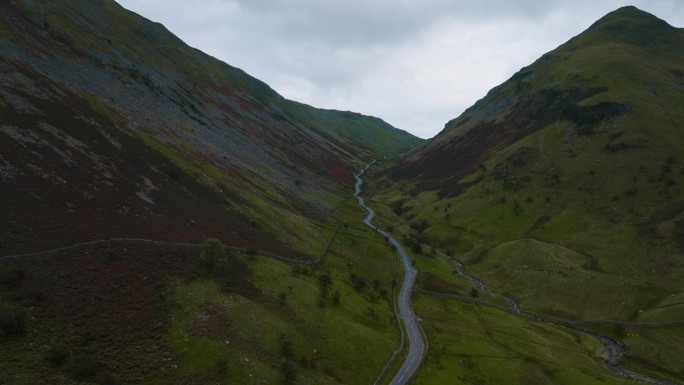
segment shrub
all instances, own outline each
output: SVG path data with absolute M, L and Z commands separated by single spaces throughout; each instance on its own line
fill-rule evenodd
M 383 298 L 386 298 L 388 293 L 387 289 L 385 287 L 381 287 L 383 288 L 380 288 L 379 293 Z
M 421 220 L 413 222 L 410 225 L 411 228 L 415 230 L 419 233 L 423 233 L 426 229 L 430 227 L 430 223 L 426 220 L 425 219 L 421 219 Z
M 329 290 L 329 286 L 320 286 L 319 289 L 319 295 L 317 301 L 317 305 L 320 307 L 325 307 Z
M 319 284 L 322 286 L 326 287 L 330 286 L 332 282 L 332 278 L 329 273 L 322 273 L 318 278 Z
M 403 211 L 403 206 L 405 202 L 406 201 L 401 200 L 397 202 L 395 202 L 392 206 L 392 210 L 397 216 L 401 216 Z
M 292 270 L 292 275 L 295 276 L 301 275 L 308 276 L 311 274 L 311 270 L 308 267 L 300 265 L 293 265 Z
M 563 117 L 567 120 L 574 122 L 585 127 L 581 127 L 580 134 L 587 135 L 593 133 L 593 129 L 585 125 L 589 125 L 622 115 L 629 111 L 630 105 L 624 102 L 609 102 L 605 101 L 593 106 L 579 106 L 575 104 L 570 105 L 563 110 Z
M 7 289 L 12 289 L 16 287 L 20 283 L 25 279 L 25 273 L 20 270 L 12 269 L 10 270 L 6 270 L 0 271 L 0 286 L 1 286 Z
M 336 290 L 332 297 L 333 304 L 337 306 L 338 305 L 339 305 L 341 298 L 341 294 L 340 292 Z
M 287 340 L 282 340 L 280 348 L 280 352 L 283 357 L 290 358 L 294 358 L 295 354 L 293 344 L 291 341 Z
M 8 306 L 4 304 L 0 303 L 0 337 L 9 337 L 22 335 L 25 331 L 25 319 L 22 314 L 18 314 L 12 309 Z
M 355 276 L 353 279 L 353 283 L 354 289 L 358 292 L 362 292 L 365 288 L 367 284 L 367 282 L 365 278 L 361 276 Z
M 69 358 L 64 369 L 70 376 L 78 380 L 92 379 L 96 375 L 101 366 L 99 362 L 90 354 L 84 352 L 73 355 Z
M 227 252 L 220 240 L 213 238 L 209 238 L 204 241 L 199 258 L 200 264 L 211 272 L 221 272 L 227 270 L 229 262 Z
M 49 348 L 47 352 L 45 357 L 47 361 L 51 364 L 55 366 L 60 366 L 66 363 L 66 362 L 69 357 L 69 351 L 65 346 L 61 344 L 57 344 Z
M 102 372 L 98 372 L 95 376 L 94 380 L 97 384 L 102 385 L 120 385 L 120 382 L 116 379 L 107 373 Z
M 228 367 L 228 358 L 224 356 L 221 356 L 214 362 L 213 369 L 214 374 L 219 377 L 223 377 L 227 373 Z

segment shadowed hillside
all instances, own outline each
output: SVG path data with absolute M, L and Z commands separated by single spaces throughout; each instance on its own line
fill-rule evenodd
M 354 113 L 317 109 L 284 99 L 264 83 L 185 44 L 161 26 L 127 11 L 112 1 L 72 1 L 60 2 L 3 2 L 0 6 L 0 113 L 3 117 L 0 132 L 0 166 L 4 199 L 0 213 L 6 220 L 1 240 L 4 253 L 118 235 L 170 239 L 201 240 L 205 234 L 215 234 L 237 245 L 273 243 L 259 233 L 284 237 L 283 226 L 267 227 L 278 214 L 281 224 L 324 218 L 348 188 L 353 170 L 370 158 L 410 148 L 420 140 L 377 119 Z M 269 206 L 275 213 L 264 213 Z

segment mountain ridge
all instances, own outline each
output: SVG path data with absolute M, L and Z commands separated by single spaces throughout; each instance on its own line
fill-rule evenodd
M 646 36 L 660 37 L 660 33 L 651 32 L 648 26 L 655 25 L 660 29 L 665 28 L 669 33 L 668 41 L 673 39 L 681 44 L 682 36 L 678 30 L 652 15 L 632 7 L 624 7 L 610 13 L 596 22 L 584 32 L 561 45 L 557 49 L 543 55 L 531 65 L 524 67 L 505 82 L 491 90 L 460 116 L 448 122 L 443 130 L 430 140 L 403 156 L 403 164 L 412 178 L 422 172 L 419 165 L 413 166 L 416 157 L 429 157 L 434 148 L 448 146 L 447 141 L 466 140 L 466 133 L 478 124 L 487 124 L 497 126 L 492 133 L 509 144 L 516 140 L 516 135 L 521 136 L 526 134 L 519 129 L 538 129 L 544 126 L 544 121 L 533 126 L 524 121 L 524 116 L 537 114 L 545 119 L 552 119 L 563 114 L 562 109 L 575 104 L 585 104 L 595 96 L 594 100 L 599 100 L 609 94 L 605 84 L 589 85 L 597 79 L 584 79 L 580 72 L 564 67 L 561 74 L 546 74 L 544 69 L 563 61 L 577 49 L 579 44 L 592 46 L 604 52 L 615 49 L 608 41 L 613 39 L 614 35 L 605 36 L 605 26 L 614 25 L 618 19 L 618 26 L 621 30 L 631 25 L 642 31 L 646 27 Z M 613 57 L 607 54 L 601 54 L 602 62 L 598 63 L 601 71 L 614 64 L 621 66 L 624 57 L 634 57 L 627 48 L 621 48 L 626 50 L 625 55 Z M 487 156 L 471 156 L 467 167 L 457 172 L 460 178 L 473 171 Z M 508 113 L 507 122 L 526 127 L 511 128 L 503 128 L 502 121 L 490 120 L 488 116 L 495 117 L 505 111 Z M 544 114 L 534 109 L 543 105 L 545 99 L 553 99 L 552 108 L 563 107 L 559 110 Z M 525 89 L 536 93 L 523 100 L 506 99 L 510 92 L 522 93 Z M 542 83 L 546 86 L 540 90 L 529 89 L 531 82 Z M 585 66 L 590 58 L 582 59 L 575 66 Z M 441 183 L 436 173 L 432 172 L 431 177 L 437 184 Z M 512 136 L 503 134 L 502 129 L 516 133 Z M 561 84 L 569 81 L 576 82 L 571 86 Z M 403 170 L 394 175 L 400 178 Z M 668 50 L 659 55 L 670 55 Z M 634 41 L 624 42 L 627 47 Z M 624 22 L 625 16 L 630 18 L 628 22 Z M 443 175 L 452 181 L 454 177 Z M 677 69 L 667 68 L 675 73 Z M 434 163 L 455 163 L 447 161 Z M 654 45 L 646 45 L 650 50 Z M 679 49 L 672 52 L 683 53 Z M 487 149 L 489 145 L 484 144 L 483 148 Z

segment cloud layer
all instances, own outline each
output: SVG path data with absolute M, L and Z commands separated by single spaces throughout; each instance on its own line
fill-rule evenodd
M 351 110 L 380 117 L 398 127 L 425 138 L 434 136 L 445 124 L 522 67 L 581 32 L 603 15 L 624 5 L 635 5 L 679 27 L 684 26 L 684 3 L 679 0 L 641 0 L 628 2 L 623 0 L 530 0 L 513 2 L 506 0 L 353 0 L 337 1 L 303 0 L 205 0 L 200 3 L 183 0 L 116 0 L 123 6 L 165 26 L 187 43 L 247 72 L 264 81 L 285 97 L 318 107 Z

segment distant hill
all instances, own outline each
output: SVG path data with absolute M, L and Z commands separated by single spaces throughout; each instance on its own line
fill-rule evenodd
M 211 233 L 237 245 L 259 245 L 277 249 L 275 238 L 282 238 L 294 224 L 325 216 L 348 190 L 354 170 L 367 161 L 389 152 L 401 152 L 422 141 L 378 119 L 349 112 L 322 110 L 284 99 L 266 84 L 233 67 L 186 45 L 163 27 L 126 10 L 111 0 L 87 2 L 71 0 L 34 2 L 10 1 L 0 3 L 0 176 L 3 186 L 1 250 L 3 254 L 113 236 L 134 236 L 174 240 L 200 240 Z

